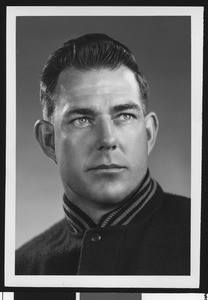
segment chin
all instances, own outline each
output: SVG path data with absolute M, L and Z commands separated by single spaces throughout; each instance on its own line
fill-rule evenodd
M 108 204 L 117 204 L 123 200 L 130 192 L 127 190 L 123 188 L 117 188 L 114 186 L 113 188 L 109 188 L 101 189 L 101 188 L 97 191 L 95 191 L 92 193 L 94 201 L 96 202 Z

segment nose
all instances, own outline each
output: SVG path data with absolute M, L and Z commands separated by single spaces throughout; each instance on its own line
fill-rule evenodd
M 117 138 L 116 140 L 115 132 L 112 121 L 111 119 L 103 119 L 99 121 L 97 133 L 97 141 L 96 146 L 97 150 L 101 151 L 104 150 L 115 150 L 117 147 Z

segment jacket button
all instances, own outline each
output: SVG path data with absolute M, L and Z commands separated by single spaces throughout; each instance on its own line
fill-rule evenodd
M 94 233 L 91 237 L 91 241 L 94 242 L 99 242 L 97 241 L 101 240 L 101 235 L 97 234 L 99 233 Z

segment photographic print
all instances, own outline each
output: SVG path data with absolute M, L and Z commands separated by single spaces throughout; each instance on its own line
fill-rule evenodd
M 130 7 L 81 8 L 8 7 L 7 50 L 7 159 L 5 276 L 7 286 L 104 287 L 198 288 L 199 282 L 201 183 L 201 142 L 203 11 L 201 7 L 152 8 Z

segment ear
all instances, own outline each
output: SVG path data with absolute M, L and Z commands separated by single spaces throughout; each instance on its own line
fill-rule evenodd
M 146 129 L 147 133 L 148 151 L 148 157 L 154 146 L 156 139 L 159 126 L 159 122 L 157 117 L 155 113 L 153 112 L 151 112 L 145 116 Z
M 35 130 L 35 134 L 36 138 L 40 145 L 44 153 L 56 163 L 57 163 L 55 151 L 55 143 L 54 130 L 53 125 L 49 122 L 42 120 L 38 120 L 35 124 L 34 128 Z

